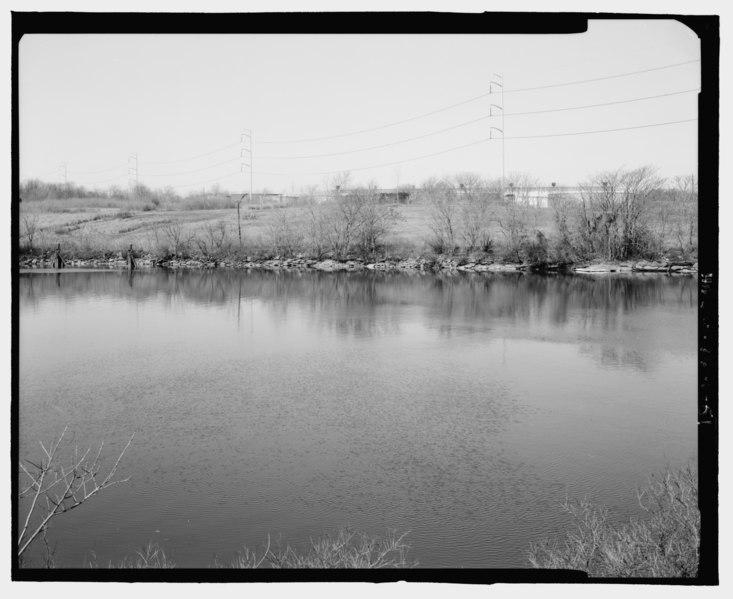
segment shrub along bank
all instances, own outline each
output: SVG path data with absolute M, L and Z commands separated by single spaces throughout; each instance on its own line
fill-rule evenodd
M 174 203 L 161 203 L 144 212 L 132 201 L 126 209 L 123 200 L 106 198 L 105 202 L 117 202 L 118 211 L 100 207 L 70 220 L 49 209 L 71 203 L 91 206 L 93 199 L 81 198 L 24 200 L 18 229 L 23 260 L 41 259 L 60 243 L 63 252 L 74 260 L 98 260 L 114 258 L 116 252 L 133 244 L 136 251 L 157 263 L 192 261 L 217 264 L 300 259 L 321 261 L 381 263 L 416 260 L 440 263 L 455 261 L 455 267 L 470 264 L 509 264 L 542 269 L 573 265 L 637 263 L 641 261 L 690 266 L 695 263 L 697 252 L 697 193 L 691 180 L 682 177 L 672 183 L 659 179 L 649 167 L 600 173 L 569 193 L 555 192 L 540 202 L 532 193 L 532 181 L 519 181 L 508 194 L 499 183 L 468 175 L 427 181 L 411 191 L 411 205 L 390 203 L 376 187 L 348 187 L 345 183 L 331 190 L 312 190 L 288 207 L 271 206 L 265 211 L 230 200 L 207 209 L 204 202 L 196 215 Z

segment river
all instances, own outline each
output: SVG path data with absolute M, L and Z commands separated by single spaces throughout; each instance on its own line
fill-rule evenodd
M 697 278 L 630 275 L 583 276 L 197 271 L 22 273 L 19 278 L 19 449 L 23 458 L 40 458 L 39 441 L 51 441 L 67 424 L 75 446 L 97 448 L 103 440 L 105 464 L 135 435 L 118 471 L 130 481 L 110 488 L 81 507 L 55 519 L 48 535 L 59 567 L 81 567 L 94 555 L 99 566 L 118 561 L 153 540 L 180 567 L 204 567 L 229 560 L 243 545 L 261 551 L 268 537 L 301 548 L 312 538 L 346 525 L 378 536 L 390 529 L 408 533 L 409 556 L 425 567 L 523 568 L 529 542 L 564 531 L 569 521 L 559 506 L 566 496 L 605 503 L 618 519 L 639 514 L 634 490 L 652 473 L 696 459 Z M 38 564 L 38 552 L 30 554 L 28 565 Z

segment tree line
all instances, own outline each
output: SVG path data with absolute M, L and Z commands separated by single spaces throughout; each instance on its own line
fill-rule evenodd
M 539 198 L 537 181 L 524 173 L 511 175 L 504 187 L 499 179 L 488 180 L 471 173 L 427 180 L 419 187 L 403 186 L 410 203 L 423 206 L 431 234 L 415 234 L 405 222 L 401 206 L 391 201 L 373 184 L 352 186 L 348 172 L 328 181 L 322 189 L 316 186 L 303 190 L 293 206 L 272 208 L 266 220 L 265 232 L 257 244 L 242 233 L 240 210 L 242 199 L 234 197 L 225 207 L 237 209 L 236 231 L 230 222 L 211 223 L 193 230 L 174 220 L 153 230 L 155 251 L 179 256 L 196 255 L 215 257 L 257 252 L 283 258 L 301 256 L 342 260 L 353 258 L 376 260 L 401 253 L 458 256 L 477 261 L 486 260 L 536 264 L 598 260 L 617 261 L 658 258 L 671 252 L 686 259 L 697 255 L 697 189 L 692 176 L 664 180 L 650 167 L 600 172 L 568 193 L 559 188 Z M 21 186 L 22 198 L 59 198 L 59 185 L 28 181 Z M 27 211 L 21 215 L 21 237 L 30 250 L 39 230 L 37 214 Z M 143 187 L 137 191 L 172 200 L 167 191 L 155 192 Z M 71 188 L 78 198 L 95 197 L 88 190 Z

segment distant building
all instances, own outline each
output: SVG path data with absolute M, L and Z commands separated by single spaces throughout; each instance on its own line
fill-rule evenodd
M 386 188 L 369 189 L 368 191 L 376 195 L 378 203 L 394 203 L 407 204 L 412 203 L 412 191 L 408 190 L 402 190 L 391 188 Z M 359 189 L 348 189 L 337 187 L 333 192 L 313 196 L 316 202 L 321 203 L 337 197 L 347 197 L 358 192 L 363 192 L 365 188 Z
M 504 195 L 505 201 L 513 201 L 530 206 L 542 208 L 546 208 L 552 205 L 553 200 L 568 199 L 566 200 L 580 201 L 582 196 L 583 191 L 601 191 L 601 188 L 595 189 L 582 188 L 577 186 L 562 186 L 551 186 L 523 187 L 510 187 L 505 190 Z

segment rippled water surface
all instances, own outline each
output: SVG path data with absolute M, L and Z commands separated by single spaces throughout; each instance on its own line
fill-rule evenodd
M 229 560 L 242 545 L 261 549 L 268 535 L 298 547 L 345 524 L 380 536 L 389 528 L 410 532 L 411 556 L 427 567 L 525 567 L 528 542 L 560 532 L 568 523 L 558 504 L 568 495 L 606 503 L 621 517 L 636 513 L 635 489 L 652 472 L 696 457 L 696 327 L 697 279 L 656 276 L 548 277 L 536 275 L 448 276 L 367 273 L 161 272 L 78 272 L 24 274 L 20 275 L 20 456 L 39 457 L 38 440 L 50 440 L 67 425 L 83 448 L 105 440 L 104 456 L 115 454 L 133 432 L 136 436 L 119 470 L 133 478 L 56 520 L 50 533 L 59 566 L 79 567 L 94 553 L 99 566 L 118 560 L 151 541 L 159 542 L 177 565 L 195 568 Z

